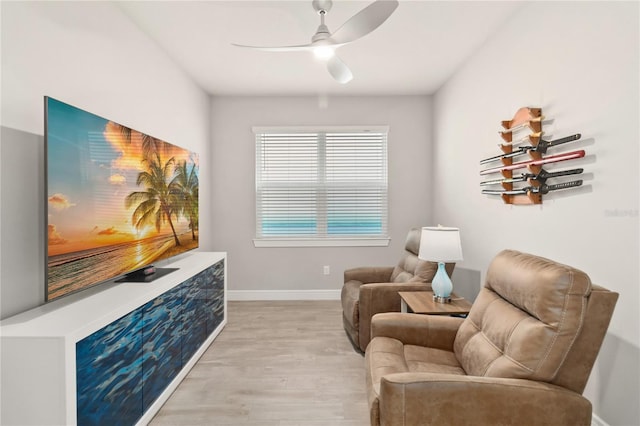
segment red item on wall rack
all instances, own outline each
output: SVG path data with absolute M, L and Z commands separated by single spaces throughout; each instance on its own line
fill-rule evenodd
M 585 150 L 578 150 L 565 153 L 527 161 L 515 163 L 508 165 L 504 165 L 480 171 L 480 175 L 482 175 L 504 171 L 509 171 L 522 168 L 529 166 L 539 166 L 545 164 L 558 162 L 573 159 L 581 158 L 585 156 Z

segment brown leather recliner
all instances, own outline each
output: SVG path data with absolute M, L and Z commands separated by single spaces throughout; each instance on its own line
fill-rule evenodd
M 389 313 L 375 316 L 372 322 L 372 340 L 366 351 L 367 385 L 371 424 L 388 426 L 401 425 L 499 425 L 516 424 L 539 425 L 591 425 L 592 405 L 582 394 L 609 324 L 619 294 L 592 284 L 584 272 L 543 258 L 506 249 L 497 255 L 488 269 L 485 283 L 466 318 Z
M 398 291 L 431 291 L 431 282 L 437 270 L 437 263 L 425 261 L 418 259 L 421 235 L 421 228 L 413 228 L 408 233 L 405 245 L 405 251 L 403 256 L 395 267 L 362 267 L 345 270 L 344 275 L 344 283 L 341 293 L 341 300 L 343 311 L 343 323 L 347 334 L 356 348 L 364 352 L 370 340 L 370 329 L 371 319 L 374 314 L 385 312 L 400 312 L 401 303 Z M 454 269 L 456 263 L 446 263 L 445 268 L 450 277 Z

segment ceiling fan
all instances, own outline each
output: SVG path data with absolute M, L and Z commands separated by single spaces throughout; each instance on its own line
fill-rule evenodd
M 326 60 L 327 68 L 330 74 L 340 83 L 345 84 L 352 80 L 353 74 L 344 62 L 335 55 L 335 51 L 338 47 L 354 41 L 368 34 L 385 22 L 398 6 L 398 0 L 376 0 L 348 20 L 337 30 L 331 33 L 325 23 L 325 16 L 332 7 L 332 0 L 313 0 L 312 5 L 319 15 L 321 21 L 316 32 L 311 39 L 311 43 L 302 45 L 284 46 L 253 46 L 233 44 L 235 46 L 275 52 L 302 51 L 312 51 L 317 58 Z

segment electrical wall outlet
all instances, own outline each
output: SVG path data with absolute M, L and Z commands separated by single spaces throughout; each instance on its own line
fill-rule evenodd
M 323 271 L 324 275 L 329 275 L 330 273 L 330 267 L 329 265 L 325 265 L 323 268 Z

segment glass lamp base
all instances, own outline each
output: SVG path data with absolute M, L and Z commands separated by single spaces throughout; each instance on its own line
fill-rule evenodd
M 446 272 L 444 262 L 438 262 L 438 268 L 434 277 L 432 281 L 432 288 L 434 295 L 434 301 L 441 303 L 447 303 L 451 302 L 451 295 L 453 287 L 451 280 Z

